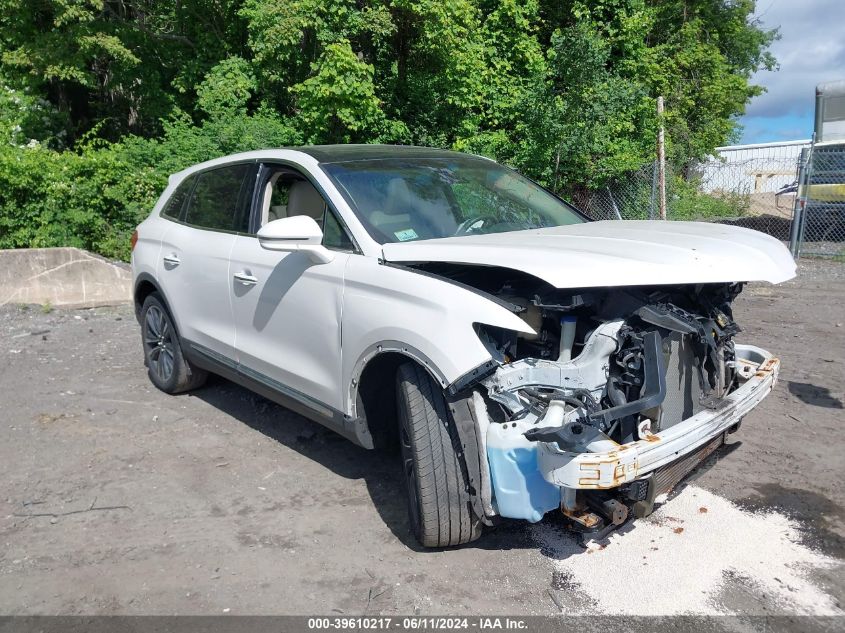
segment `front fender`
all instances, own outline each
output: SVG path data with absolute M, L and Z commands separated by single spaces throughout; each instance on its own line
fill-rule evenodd
M 342 325 L 342 384 L 346 386 L 346 412 L 353 415 L 357 381 L 368 361 L 377 354 L 390 351 L 404 354 L 424 365 L 444 389 L 480 366 L 492 361 L 492 357 L 473 330 L 473 323 L 480 323 L 525 333 L 534 332 L 521 318 L 498 303 L 469 288 L 458 286 L 444 279 L 417 273 L 412 270 L 384 265 L 371 257 L 350 257 L 345 276 Z

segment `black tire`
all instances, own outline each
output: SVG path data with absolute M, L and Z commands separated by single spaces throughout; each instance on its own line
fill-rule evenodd
M 459 451 L 460 444 L 450 419 L 441 389 L 424 369 L 415 363 L 406 363 L 399 367 L 397 373 L 397 396 L 400 442 L 408 499 L 409 518 L 415 536 L 424 547 L 443 547 L 464 544 L 477 539 L 481 534 L 481 523 L 471 510 L 465 466 Z
M 183 355 L 178 334 L 171 316 L 159 295 L 154 292 L 145 299 L 141 311 L 141 330 L 145 364 L 148 368 L 148 375 L 152 383 L 159 389 L 169 394 L 181 393 L 201 386 L 207 380 L 207 372 L 191 364 Z

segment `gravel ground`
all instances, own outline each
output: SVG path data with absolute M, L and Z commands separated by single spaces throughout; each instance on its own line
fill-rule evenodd
M 743 340 L 775 351 L 783 360 L 781 379 L 772 395 L 745 420 L 740 431 L 649 519 L 629 524 L 602 543 L 575 549 L 553 515 L 536 527 L 514 522 L 489 531 L 476 544 L 448 551 L 422 551 L 409 534 L 396 456 L 359 449 L 323 428 L 220 378 L 190 395 L 168 397 L 151 387 L 143 368 L 138 328 L 130 307 L 45 313 L 38 307 L 0 307 L 0 614 L 355 614 L 400 613 L 507 614 L 696 612 L 840 614 L 845 587 L 840 563 L 845 556 L 844 415 L 845 265 L 809 260 L 802 263 L 799 278 L 777 287 L 758 285 L 748 288 L 735 306 Z M 615 606 L 612 593 L 643 582 L 656 583 L 654 593 L 672 592 L 675 568 L 684 568 L 684 592 L 706 594 L 693 600 L 661 600 L 640 611 L 630 598 Z M 590 579 L 592 566 L 608 582 L 606 591 Z M 607 570 L 622 567 L 616 579 Z M 747 555 L 759 545 L 760 557 Z

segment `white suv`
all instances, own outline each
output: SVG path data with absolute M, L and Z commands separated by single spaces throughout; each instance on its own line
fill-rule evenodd
M 731 304 L 746 281 L 782 282 L 795 275 L 795 263 L 779 241 L 755 231 L 716 224 L 632 221 L 593 222 L 561 200 L 511 170 L 480 157 L 424 148 L 350 145 L 268 150 L 239 154 L 200 164 L 172 176 L 156 207 L 133 235 L 134 292 L 150 380 L 170 394 L 201 386 L 208 371 L 225 376 L 324 425 L 366 448 L 400 443 L 412 530 L 426 547 L 466 544 L 502 517 L 535 521 L 558 507 L 574 529 L 584 532 L 608 528 L 652 511 L 655 496 L 667 490 L 717 447 L 774 385 L 779 362 L 763 349 L 735 343 Z

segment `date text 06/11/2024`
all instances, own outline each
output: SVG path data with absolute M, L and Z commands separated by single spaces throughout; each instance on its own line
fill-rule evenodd
M 523 619 L 504 617 L 478 617 L 474 618 L 458 617 L 405 617 L 401 618 L 383 617 L 317 617 L 308 619 L 308 629 L 313 630 L 327 629 L 344 630 L 378 630 L 391 629 L 414 630 L 451 630 L 455 629 L 498 630 L 522 630 L 529 627 Z

